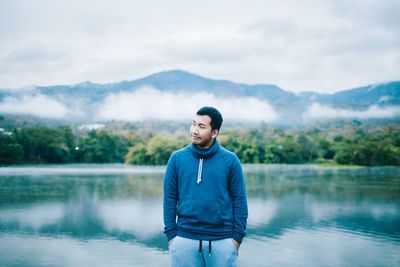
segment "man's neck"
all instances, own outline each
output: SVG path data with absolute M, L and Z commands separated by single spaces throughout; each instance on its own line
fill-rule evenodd
M 202 146 L 196 145 L 197 148 L 201 150 L 206 150 L 210 148 L 214 144 L 215 140 L 216 139 L 212 139 L 212 141 L 205 146 Z

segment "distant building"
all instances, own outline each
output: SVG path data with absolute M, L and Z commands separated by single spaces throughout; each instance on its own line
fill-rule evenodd
M 80 130 L 97 130 L 105 127 L 105 124 L 85 124 L 80 126 L 77 128 Z
M 12 135 L 12 132 L 9 132 L 4 129 L 5 128 L 0 128 L 0 134 L 5 135 Z

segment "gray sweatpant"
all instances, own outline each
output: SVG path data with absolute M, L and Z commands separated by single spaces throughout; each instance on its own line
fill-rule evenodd
M 235 267 L 238 255 L 238 251 L 235 247 L 231 238 L 224 239 L 220 240 L 210 241 L 203 240 L 203 241 L 184 238 L 176 236 L 169 248 L 171 259 L 171 266 L 174 267 Z

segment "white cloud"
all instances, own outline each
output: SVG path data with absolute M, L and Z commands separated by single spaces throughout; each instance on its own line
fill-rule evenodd
M 324 119 L 344 119 L 348 118 L 359 119 L 377 119 L 392 118 L 400 115 L 400 107 L 381 107 L 374 105 L 365 110 L 341 109 L 335 108 L 317 103 L 313 103 L 303 115 L 303 120 Z
M 63 119 L 69 112 L 68 108 L 61 103 L 47 96 L 39 94 L 34 95 L 23 95 L 20 97 L 12 96 L 8 96 L 4 98 L 2 102 L 0 102 L 0 113 L 13 114 L 20 114 L 31 115 L 46 118 Z
M 182 69 L 208 77 L 252 84 L 257 83 L 276 84 L 290 91 L 309 91 L 330 92 L 357 87 L 383 81 L 398 80 L 400 71 L 399 24 L 400 3 L 394 0 L 346 1 L 315 0 L 305 1 L 281 0 L 251 0 L 247 1 L 225 0 L 220 1 L 206 0 L 200 2 L 175 0 L 167 1 L 128 1 L 124 0 L 108 1 L 85 1 L 71 0 L 67 2 L 46 0 L 30 1 L 0 1 L 0 88 L 13 88 L 34 84 L 45 85 L 77 83 L 86 80 L 101 83 L 136 79 L 162 70 Z
M 220 110 L 225 120 L 240 121 L 263 121 L 270 122 L 278 119 L 278 114 L 274 111 L 273 107 L 266 102 L 247 97 L 239 98 L 219 98 L 211 94 L 205 92 L 189 93 L 178 93 L 164 92 L 151 88 L 142 88 L 133 92 L 126 92 L 109 95 L 100 106 L 98 110 L 99 119 L 106 120 L 115 120 L 138 121 L 149 119 L 162 120 L 184 120 L 191 119 L 197 110 L 203 106 L 213 106 Z

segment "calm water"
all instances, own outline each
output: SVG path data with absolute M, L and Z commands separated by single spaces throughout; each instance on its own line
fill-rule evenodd
M 72 165 L 68 166 L 0 168 L 0 266 L 168 266 L 168 255 L 165 238 L 162 232 L 162 187 L 163 167 L 129 167 L 122 165 Z M 249 208 L 248 233 L 240 250 L 238 266 L 400 266 L 400 167 L 339 169 L 308 166 L 280 166 L 245 166 Z

